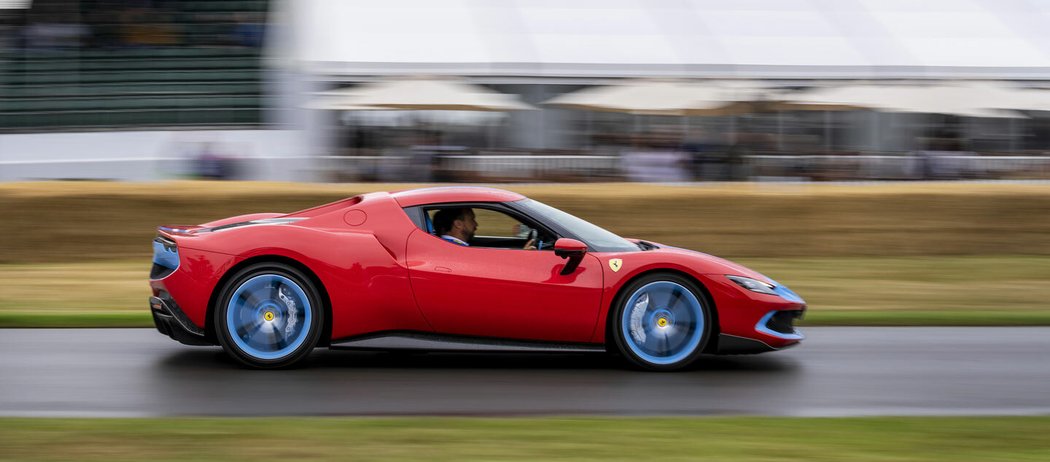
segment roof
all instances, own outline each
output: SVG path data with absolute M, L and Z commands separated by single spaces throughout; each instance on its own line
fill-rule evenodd
M 520 200 L 526 197 L 513 192 L 494 188 L 469 186 L 450 186 L 448 187 L 434 187 L 392 192 L 391 196 L 400 206 L 405 207 L 436 203 L 461 202 L 507 202 Z
M 645 76 L 682 77 L 742 75 L 767 78 L 874 77 L 1050 77 L 1050 35 L 1044 31 L 1050 16 L 1050 2 L 987 0 L 848 0 L 824 1 L 798 0 L 598 0 L 503 2 L 404 0 L 349 2 L 342 0 L 286 0 L 283 7 L 293 9 L 286 39 L 271 41 L 271 53 L 280 53 L 314 74 L 370 76 L 388 74 L 455 74 L 479 76 L 614 77 Z

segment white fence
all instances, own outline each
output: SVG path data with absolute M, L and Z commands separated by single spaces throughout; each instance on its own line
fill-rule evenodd
M 210 173 L 228 178 L 249 180 L 341 182 L 356 181 L 412 182 L 471 181 L 506 182 L 597 181 L 657 181 L 784 180 L 847 180 L 1050 179 L 1050 157 L 1028 156 L 965 156 L 959 155 L 889 156 L 885 155 L 829 156 L 821 155 L 787 156 L 770 155 L 746 156 L 737 165 L 715 159 L 695 160 L 685 156 L 675 156 L 497 155 L 459 155 L 339 156 L 312 157 L 292 156 L 222 156 L 211 158 L 199 152 L 176 156 L 27 159 L 0 159 L 0 182 L 51 179 L 97 179 L 127 181 L 150 181 L 197 176 Z
M 0 135 L 0 181 L 56 179 L 96 179 L 130 181 L 150 181 L 190 176 L 200 173 L 205 159 L 226 159 L 227 166 L 240 169 L 238 176 L 253 179 L 296 181 L 312 181 L 313 158 L 302 155 L 299 132 L 288 130 L 187 130 L 183 131 L 148 131 L 12 134 Z
M 514 155 L 348 156 L 315 158 L 319 177 L 331 181 L 388 181 L 392 182 L 467 181 L 670 181 L 766 180 L 779 179 L 804 180 L 902 180 L 997 179 L 1050 179 L 1050 156 L 993 156 L 955 155 L 932 152 L 919 155 L 869 155 L 847 156 L 812 155 L 796 156 L 764 155 L 745 156 L 738 165 L 730 165 L 723 159 L 694 160 L 685 155 L 648 155 L 644 153 L 625 156 L 549 155 Z
M 748 175 L 752 177 L 785 177 L 858 180 L 935 179 L 1050 179 L 1050 156 L 986 156 L 949 154 L 941 152 L 928 152 L 911 155 L 871 155 L 841 156 L 819 155 L 785 156 L 771 155 L 747 156 Z

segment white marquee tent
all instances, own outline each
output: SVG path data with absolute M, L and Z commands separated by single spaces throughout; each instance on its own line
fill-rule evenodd
M 566 111 L 541 105 L 547 100 L 588 86 L 615 84 L 627 78 L 697 79 L 759 79 L 780 85 L 789 81 L 913 79 L 918 80 L 967 79 L 1050 81 L 1050 35 L 1045 32 L 1050 20 L 1050 0 L 572 0 L 532 0 L 516 2 L 485 0 L 280 0 L 272 14 L 267 53 L 277 72 L 284 74 L 281 95 L 286 107 L 303 107 L 310 95 L 345 85 L 404 75 L 456 75 L 505 93 L 520 94 L 522 101 L 544 110 L 509 112 L 501 137 L 511 146 L 529 149 L 559 148 L 573 145 L 562 128 L 573 123 Z M 323 125 L 327 116 L 310 113 L 287 118 L 289 123 L 308 127 Z M 884 146 L 876 139 L 865 145 L 896 150 L 902 142 Z M 320 130 L 306 138 L 320 141 L 325 136 Z
M 531 0 L 524 2 L 476 0 L 395 0 L 373 1 L 319 0 L 286 0 L 279 15 L 288 35 L 273 42 L 275 55 L 311 74 L 330 75 L 450 74 L 482 76 L 607 77 L 644 76 L 648 77 L 853 78 L 952 78 L 973 77 L 1050 79 L 1050 36 L 1044 32 L 1050 20 L 1049 0 L 601 0 Z

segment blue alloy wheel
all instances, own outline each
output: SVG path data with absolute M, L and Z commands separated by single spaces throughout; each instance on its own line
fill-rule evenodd
M 303 288 L 289 277 L 271 273 L 265 273 L 249 278 L 239 285 L 229 299 L 226 311 L 226 329 L 230 339 L 245 354 L 256 360 L 280 360 L 290 355 L 302 346 L 310 335 L 313 321 L 311 302 Z
M 701 301 L 690 289 L 679 283 L 667 280 L 658 280 L 643 285 L 632 292 L 623 307 L 621 323 L 622 340 L 632 353 L 647 364 L 658 366 L 676 366 L 683 361 L 691 359 L 697 351 L 703 338 L 705 327 L 705 312 Z

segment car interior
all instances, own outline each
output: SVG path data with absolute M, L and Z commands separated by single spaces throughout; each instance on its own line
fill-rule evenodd
M 474 206 L 472 207 L 478 226 L 475 236 L 469 243 L 471 246 L 492 248 L 523 249 L 531 239 L 537 250 L 552 250 L 554 242 L 557 238 L 554 234 L 523 218 L 519 219 L 502 211 Z M 433 215 L 444 207 L 425 208 L 424 215 L 428 232 L 436 236 L 436 231 L 433 225 Z

